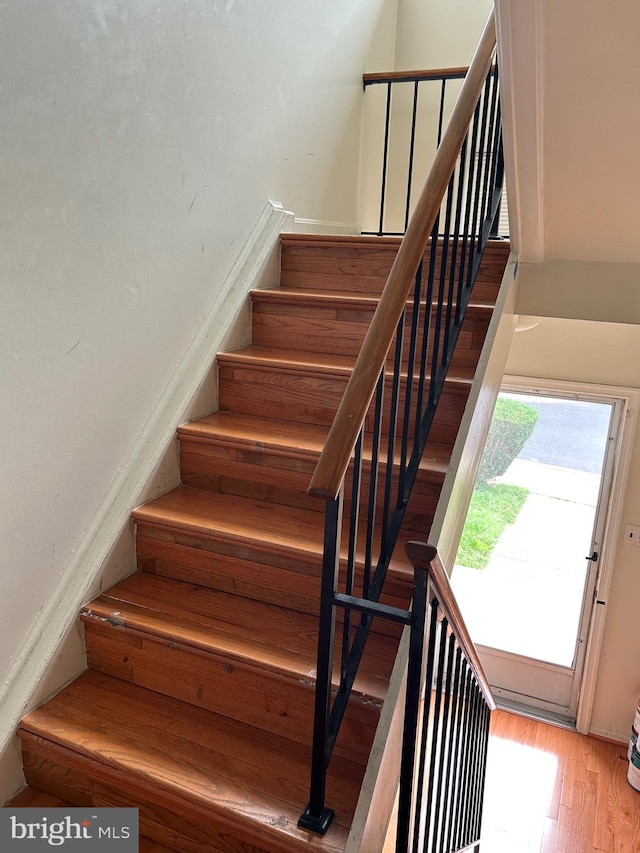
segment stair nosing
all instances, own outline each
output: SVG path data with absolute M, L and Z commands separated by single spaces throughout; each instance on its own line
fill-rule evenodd
M 380 300 L 380 295 L 368 295 L 364 293 L 357 295 L 347 292 L 343 293 L 337 290 L 315 290 L 311 288 L 299 288 L 291 286 L 289 287 L 265 288 L 250 291 L 252 302 L 281 302 L 292 303 L 303 302 L 318 305 L 339 304 L 348 308 L 356 308 L 375 309 Z M 487 301 L 476 301 L 472 298 L 465 308 L 465 317 L 474 312 L 484 314 L 491 313 L 494 309 L 494 303 Z M 407 307 L 413 306 L 413 300 L 407 299 Z M 426 301 L 422 300 L 420 304 L 423 309 Z M 432 311 L 437 307 L 435 301 L 432 305 Z
M 309 375 L 327 375 L 346 380 L 351 376 L 356 360 L 356 356 L 342 356 L 305 350 L 283 350 L 267 347 L 251 346 L 217 355 L 218 364 L 231 366 L 235 365 L 252 366 L 284 372 L 297 373 L 303 371 Z M 460 375 L 460 371 L 467 374 L 462 365 L 451 365 L 445 379 L 445 386 L 452 388 L 460 387 L 467 389 L 471 387 L 474 375 Z M 385 370 L 388 379 L 392 379 L 392 371 Z M 294 354 L 294 358 L 282 356 L 283 353 Z M 336 359 L 336 364 L 329 363 L 329 358 Z M 274 355 L 268 356 L 269 351 Z
M 315 684 L 315 673 L 316 661 L 314 655 L 298 653 L 289 648 L 270 646 L 263 640 L 251 640 L 245 636 L 238 637 L 220 627 L 208 628 L 195 622 L 188 622 L 191 637 L 185 638 L 180 632 L 179 620 L 183 625 L 189 621 L 181 617 L 173 619 L 168 614 L 103 594 L 82 607 L 81 618 L 90 624 L 94 621 L 160 642 L 166 641 L 186 650 L 195 650 L 222 661 L 232 660 L 240 669 L 261 671 L 278 676 L 286 680 L 311 685 Z M 378 684 L 373 674 L 365 671 L 354 687 L 353 699 L 363 699 L 369 704 L 381 706 L 389 680 L 381 676 Z M 335 666 L 333 682 L 336 688 L 339 683 L 339 669 Z M 365 689 L 364 681 L 371 686 L 376 685 L 382 689 L 376 692 Z M 108 602 L 113 602 L 114 608 L 110 607 Z M 200 635 L 198 639 L 193 638 L 194 634 Z
M 284 436 L 277 439 L 270 436 L 258 438 L 259 431 L 253 436 L 225 435 L 221 428 L 213 428 L 211 434 L 207 434 L 206 426 L 198 429 L 193 424 L 206 423 L 206 418 L 212 416 L 207 416 L 203 418 L 178 427 L 177 436 L 179 441 L 207 445 L 218 445 L 241 450 L 253 450 L 293 459 L 304 459 L 312 462 L 318 460 L 325 444 L 317 442 L 315 447 L 303 447 L 291 441 L 287 444 Z M 445 476 L 449 461 L 442 456 L 428 458 L 429 442 L 424 450 L 427 456 L 421 463 L 421 469 L 439 479 Z M 322 435 L 326 438 L 329 429 L 301 422 L 297 425 L 302 433 Z M 244 415 L 240 417 L 245 421 L 253 417 L 257 425 L 262 421 L 277 423 L 276 419 L 262 419 L 258 416 Z M 222 411 L 214 414 L 233 418 L 235 413 Z M 363 462 L 370 458 L 366 448 L 364 449 Z M 400 464 L 397 458 L 395 464 Z

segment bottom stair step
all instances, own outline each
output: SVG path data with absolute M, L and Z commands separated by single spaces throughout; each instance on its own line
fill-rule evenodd
M 231 853 L 237 851 L 292 853 L 299 850 L 343 852 L 362 780 L 363 767 L 335 756 L 330 765 L 326 800 L 337 811 L 334 821 L 324 838 L 297 828 L 297 820 L 307 800 L 310 751 L 300 744 L 114 678 L 88 671 L 49 701 L 25 717 L 18 733 L 22 740 L 27 784 L 79 806 L 131 806 L 140 808 L 140 833 L 159 843 L 186 853 Z
M 37 808 L 41 809 L 54 808 L 73 808 L 73 804 L 56 797 L 52 795 L 31 787 L 27 787 L 22 790 L 7 803 L 5 807 L 14 809 L 25 808 Z M 167 847 L 141 835 L 138 848 L 139 853 L 179 853 L 181 852 Z

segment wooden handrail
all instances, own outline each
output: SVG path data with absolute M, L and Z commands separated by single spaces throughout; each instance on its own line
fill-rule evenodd
M 410 291 L 414 278 L 428 241 L 489 69 L 496 41 L 493 10 L 489 17 L 435 158 L 433 165 L 408 226 L 346 389 L 310 483 L 309 494 L 330 499 L 336 498 L 343 482 L 357 439 Z
M 414 542 L 408 542 L 405 547 L 405 551 L 414 566 L 426 571 L 439 604 L 462 650 L 489 707 L 492 711 L 497 708 L 487 679 L 474 644 L 470 637 L 446 572 L 435 547 L 426 543 Z
M 423 70 L 413 70 L 386 72 L 373 72 L 363 74 L 363 85 L 367 85 L 388 83 L 442 80 L 443 79 L 459 79 L 464 78 L 468 71 L 468 66 L 462 66 L 437 69 Z

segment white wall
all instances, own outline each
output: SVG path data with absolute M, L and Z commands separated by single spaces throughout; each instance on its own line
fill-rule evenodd
M 396 42 L 396 69 L 426 69 L 467 66 L 473 54 L 493 4 L 491 0 L 398 0 L 398 22 Z
M 496 0 L 502 50 L 501 66 L 505 111 L 506 172 L 512 215 L 512 236 L 521 260 L 536 262 L 550 259 L 627 262 L 640 262 L 640 246 L 637 236 L 640 171 L 637 167 L 637 141 L 640 130 L 640 114 L 636 107 L 640 78 L 640 65 L 637 60 L 637 39 L 640 28 L 640 5 L 634 0 L 619 0 L 613 10 L 595 0 Z
M 4 308 L 0 314 L 0 375 L 2 379 L 2 554 L 0 568 L 0 689 L 11 690 L 47 602 L 57 593 L 84 535 L 107 508 L 109 490 L 127 465 L 150 416 L 260 214 L 267 199 L 278 199 L 302 218 L 356 223 L 362 73 L 373 55 L 392 62 L 395 31 L 378 27 L 396 0 L 156 0 L 33 0 L 0 9 L 0 92 L 3 114 L 1 136 L 0 253 Z M 4 712 L 0 742 L 17 722 Z
M 597 734 L 622 740 L 628 739 L 637 695 L 640 690 L 640 640 L 637 604 L 640 600 L 640 550 L 623 542 L 624 524 L 640 524 L 640 434 L 636 434 L 627 476 L 628 480 L 623 503 L 620 535 L 614 544 L 615 556 L 613 576 L 608 598 L 603 639 L 590 729 Z M 507 372 L 516 375 L 567 380 L 640 389 L 640 326 L 543 317 L 536 327 L 515 334 L 507 362 Z

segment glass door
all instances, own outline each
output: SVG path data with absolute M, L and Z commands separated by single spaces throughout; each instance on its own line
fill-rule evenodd
M 559 718 L 574 721 L 587 637 L 592 612 L 621 408 L 619 400 L 535 391 L 503 390 L 499 396 L 453 573 L 452 584 L 471 635 L 476 644 L 495 696 L 502 703 L 541 710 Z

